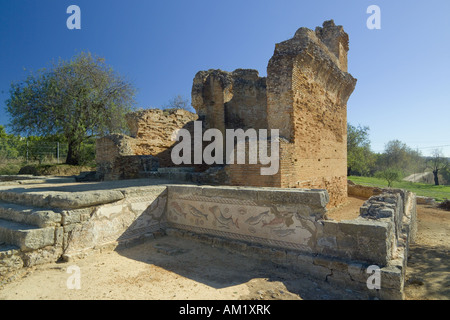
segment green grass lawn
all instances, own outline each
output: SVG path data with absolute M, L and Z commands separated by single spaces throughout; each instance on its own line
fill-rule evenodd
M 433 198 L 438 201 L 442 201 L 445 199 L 450 199 L 450 186 L 437 186 L 428 184 L 408 182 L 406 181 L 398 181 L 393 183 L 393 188 L 405 189 L 415 193 L 419 196 L 424 196 Z M 357 184 L 370 186 L 381 187 L 387 187 L 387 183 L 385 180 L 372 177 L 367 177 L 351 176 L 347 178 Z

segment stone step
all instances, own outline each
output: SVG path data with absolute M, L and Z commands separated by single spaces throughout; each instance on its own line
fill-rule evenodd
M 169 172 L 171 171 L 165 172 L 158 172 L 154 171 L 146 172 L 142 171 L 140 172 L 139 173 L 139 177 L 142 178 L 169 180 L 187 182 L 191 182 L 192 180 L 192 176 L 196 174 L 192 172 L 185 172 L 179 171 Z
M 72 183 L 77 181 L 74 177 L 63 177 L 43 176 L 21 175 L 0 175 L 0 183 L 19 184 L 32 184 L 53 183 L 51 184 L 60 183 Z
M 0 243 L 4 243 L 10 245 L 18 247 L 23 251 L 36 250 L 48 246 L 54 245 L 55 241 L 55 227 L 40 228 L 30 225 L 2 219 L 0 219 Z
M 59 212 L 49 209 L 38 208 L 16 204 L 8 203 L 0 201 L 0 219 L 8 220 L 20 223 L 23 223 L 43 228 L 51 226 L 56 226 L 61 224 L 62 216 Z
M 67 209 L 75 209 L 89 207 L 118 201 L 124 199 L 124 195 L 119 190 L 94 190 L 78 191 L 76 187 L 72 187 L 73 191 L 68 188 L 64 191 L 56 191 L 56 186 L 52 191 L 41 188 L 33 188 L 29 189 L 25 188 L 6 188 L 0 189 L 0 202 L 12 203 L 25 206 L 44 208 Z

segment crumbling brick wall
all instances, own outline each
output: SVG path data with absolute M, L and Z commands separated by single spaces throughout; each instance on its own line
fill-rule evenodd
M 121 137 L 120 144 L 116 141 L 113 147 L 121 149 L 107 156 L 103 167 L 111 166 L 111 161 L 117 152 L 120 156 L 141 155 L 151 155 L 159 159 L 161 167 L 174 166 L 171 160 L 171 149 L 175 143 L 173 133 L 176 129 L 185 128 L 192 132 L 194 119 L 202 121 L 203 131 L 210 128 L 219 129 L 225 139 L 227 129 L 269 129 L 278 129 L 280 134 L 280 160 L 278 173 L 272 176 L 261 176 L 261 164 L 231 164 L 222 168 L 225 174 L 213 175 L 223 177 L 223 184 L 273 187 L 327 189 L 330 195 L 329 207 L 335 207 L 347 200 L 347 102 L 356 85 L 356 80 L 347 71 L 348 36 L 341 26 L 336 26 L 331 19 L 314 31 L 304 28 L 298 29 L 293 38 L 277 44 L 267 67 L 267 78 L 259 77 L 258 70 L 238 69 L 232 72 L 217 70 L 200 71 L 194 77 L 192 91 L 192 106 L 196 109 L 198 116 L 182 110 L 174 111 L 149 110 L 131 114 L 127 117 L 132 137 Z M 101 153 L 113 144 L 105 137 L 98 145 L 98 160 L 104 157 Z M 208 169 L 204 165 L 200 172 Z M 197 181 L 205 180 L 198 177 Z
M 192 95 L 192 104 L 199 116 L 199 120 L 205 121 L 205 129 L 212 128 L 219 129 L 225 135 L 224 129 L 232 129 L 241 128 L 245 130 L 249 128 L 260 129 L 267 128 L 267 112 L 266 78 L 260 77 L 258 71 L 249 69 L 238 69 L 232 72 L 228 72 L 220 70 L 201 71 L 197 73 L 193 82 Z
M 314 31 L 301 27 L 295 34 L 293 38 L 276 45 L 274 54 L 270 60 L 267 69 L 266 92 L 267 103 L 266 107 L 267 129 L 280 129 L 280 137 L 284 139 L 280 144 L 280 169 L 276 177 L 267 178 L 260 175 L 257 165 L 229 165 L 230 183 L 240 185 L 309 188 L 318 188 L 327 189 L 330 194 L 330 207 L 336 206 L 344 202 L 347 197 L 347 111 L 346 104 L 357 82 L 347 71 L 348 36 L 341 26 L 336 26 L 333 21 L 328 21 Z M 246 109 L 247 105 L 243 104 L 239 108 Z M 260 117 L 256 112 L 253 117 Z
M 140 173 L 155 170 L 159 167 L 164 167 L 171 166 L 170 148 L 176 143 L 175 136 L 177 129 L 186 128 L 191 129 L 193 121 L 197 119 L 197 115 L 186 110 L 174 109 L 167 110 L 153 109 L 149 109 L 131 113 L 127 115 L 127 122 L 130 132 L 130 136 L 117 134 L 104 137 L 97 140 L 96 147 L 97 175 L 101 180 L 112 180 L 138 178 L 140 177 Z

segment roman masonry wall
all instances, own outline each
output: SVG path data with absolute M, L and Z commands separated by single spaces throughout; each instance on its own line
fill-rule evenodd
M 192 105 L 196 110 L 197 116 L 182 110 L 167 112 L 152 110 L 130 114 L 128 118 L 131 136 L 113 136 L 100 139 L 97 148 L 98 175 L 104 179 L 135 178 L 143 171 L 142 159 L 119 159 L 123 156 L 154 156 L 161 167 L 176 166 L 170 158 L 170 151 L 174 144 L 176 129 L 185 128 L 192 131 L 192 121 L 197 120 L 202 121 L 203 130 L 218 129 L 224 138 L 227 129 L 267 129 L 270 133 L 272 129 L 279 130 L 280 140 L 279 171 L 271 177 L 261 176 L 258 164 L 228 164 L 222 167 L 224 179 L 218 182 L 224 185 L 289 188 L 327 189 L 330 195 L 329 208 L 345 203 L 347 195 L 347 102 L 356 85 L 356 80 L 347 71 L 347 53 L 349 49 L 349 39 L 342 26 L 337 26 L 331 19 L 314 31 L 301 27 L 291 39 L 276 44 L 274 53 L 267 65 L 267 77 L 260 77 L 257 70 L 239 69 L 232 72 L 217 70 L 199 71 L 194 77 L 192 89 Z M 202 172 L 215 165 L 196 165 L 196 172 Z M 130 163 L 139 164 L 140 170 L 130 168 Z M 193 181 L 207 181 L 208 175 Z
M 158 109 L 150 109 L 127 114 L 127 122 L 130 132 L 130 136 L 116 134 L 103 137 L 97 140 L 96 147 L 97 177 L 101 180 L 112 180 L 131 179 L 143 177 L 147 172 L 155 172 L 159 168 L 169 167 L 173 165 L 171 158 L 170 149 L 176 142 L 175 137 L 176 130 L 183 128 L 193 131 L 193 121 L 199 119 L 197 115 L 188 111 L 179 109 L 160 110 Z

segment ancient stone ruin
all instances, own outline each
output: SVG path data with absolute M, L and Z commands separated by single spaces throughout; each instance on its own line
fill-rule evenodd
M 12 279 L 22 268 L 59 260 L 66 261 L 135 241 L 165 235 L 200 241 L 241 254 L 287 266 L 308 276 L 340 286 L 366 297 L 402 300 L 409 244 L 414 240 L 416 229 L 416 195 L 402 190 L 360 190 L 353 186 L 347 189 L 346 166 L 346 103 L 357 82 L 347 71 L 348 37 L 342 27 L 328 21 L 314 31 L 304 28 L 299 29 L 291 39 L 276 45 L 275 52 L 268 65 L 267 78 L 260 78 L 257 71 L 239 69 L 232 72 L 217 70 L 201 71 L 195 75 L 192 92 L 192 103 L 198 114 L 180 110 L 144 110 L 128 115 L 130 136 L 116 135 L 100 138 L 97 144 L 98 177 L 104 181 L 88 184 L 32 178 L 26 181 L 24 177 L 0 183 L 0 285 Z M 215 128 L 222 132 L 231 128 L 280 129 L 280 160 L 278 173 L 270 176 L 260 175 L 260 164 L 207 165 L 203 164 L 174 166 L 170 154 L 176 143 L 176 132 L 180 129 L 195 130 L 195 120 L 202 120 L 202 129 Z M 368 198 L 355 219 L 337 221 L 328 216 L 329 209 L 346 202 L 348 191 Z M 378 268 L 381 279 L 381 289 L 368 288 L 369 266 Z
M 170 174 L 168 169 L 160 170 L 160 174 L 150 172 L 161 168 L 174 167 L 170 160 L 170 149 L 174 144 L 173 134 L 176 129 L 185 128 L 192 130 L 194 120 L 202 121 L 204 130 L 211 128 L 219 129 L 225 137 L 225 129 L 279 129 L 281 138 L 279 171 L 276 175 L 264 176 L 260 174 L 259 165 L 240 165 L 236 164 L 213 168 L 203 165 L 194 167 L 197 174 L 178 168 L 172 170 L 172 176 L 194 182 L 230 185 L 293 188 L 306 188 L 327 189 L 330 195 L 330 206 L 336 206 L 345 202 L 347 196 L 346 147 L 347 102 L 357 82 L 347 71 L 348 36 L 341 26 L 336 26 L 333 21 L 328 21 L 314 31 L 301 27 L 291 39 L 276 45 L 274 54 L 267 66 L 267 78 L 260 77 L 256 70 L 240 69 L 230 72 L 218 70 L 200 71 L 195 76 L 192 89 L 192 104 L 198 115 L 181 110 L 164 111 L 158 110 L 146 110 L 130 115 L 128 121 L 132 137 L 112 136 L 99 139 L 97 146 L 97 158 L 100 176 L 106 180 L 144 176 L 156 176 L 161 177 L 161 173 Z

